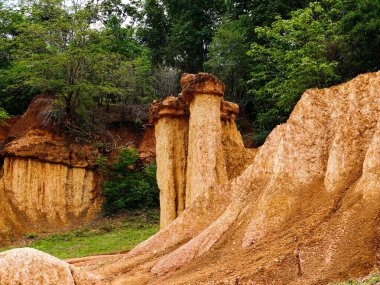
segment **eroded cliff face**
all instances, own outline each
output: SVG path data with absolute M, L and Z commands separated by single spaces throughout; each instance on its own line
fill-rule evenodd
M 100 201 L 98 192 L 99 188 L 94 170 L 84 168 L 72 167 L 63 164 L 43 162 L 34 159 L 16 158 L 6 157 L 4 162 L 3 171 L 3 176 L 0 182 L 3 184 L 5 197 L 12 206 L 13 210 L 18 213 L 34 225 L 46 226 L 47 225 L 66 225 L 79 218 L 83 218 L 87 219 L 91 218 L 99 211 L 100 205 Z
M 0 193 L 2 202 L 0 206 L 0 242 L 10 237 L 27 232 L 36 232 L 56 230 L 62 227 L 70 227 L 92 219 L 99 213 L 101 206 L 101 182 L 99 175 L 92 169 L 73 167 L 61 163 L 43 162 L 32 158 L 14 157 L 5 157 L 0 182 Z
M 3 138 L 3 147 L 0 154 L 3 161 L 0 182 L 0 243 L 7 240 L 29 232 L 53 231 L 65 227 L 71 227 L 92 219 L 99 213 L 102 201 L 101 192 L 101 178 L 94 168 L 98 150 L 88 145 L 73 143 L 68 143 L 62 135 L 58 134 L 51 129 L 42 126 L 41 108 L 46 108 L 51 102 L 51 98 L 42 96 L 32 102 L 27 112 L 12 126 L 8 127 L 8 131 Z
M 163 139 L 156 139 L 156 145 L 157 181 L 160 191 L 160 205 L 166 205 L 161 207 L 160 222 L 161 229 L 163 228 L 176 218 L 185 208 L 186 192 L 186 176 L 187 154 L 187 146 L 185 142 L 188 140 L 188 120 L 180 117 L 174 118 L 165 117 L 160 119 L 155 126 L 155 132 L 157 137 Z
M 327 89 L 306 91 L 295 108 L 287 123 L 277 127 L 258 151 L 251 164 L 236 178 L 210 188 L 202 194 L 174 221 L 154 236 L 141 244 L 127 254 L 86 258 L 71 261 L 75 266 L 104 277 L 102 281 L 114 284 L 300 284 L 322 284 L 362 276 L 379 269 L 380 253 L 380 218 L 380 72 L 361 75 L 347 83 Z
M 104 258 L 100 257 L 77 264 L 91 271 L 107 276 L 111 282 L 133 284 L 320 284 L 362 276 L 379 269 L 380 166 L 380 72 L 361 75 L 347 83 L 327 89 L 306 91 L 295 108 L 287 123 L 277 127 L 258 151 L 253 161 L 241 175 L 225 184 L 209 188 L 207 192 L 201 195 L 171 224 L 127 254 Z
M 222 128 L 220 117 L 221 115 L 220 108 L 222 100 L 224 86 L 220 83 L 205 79 L 205 83 L 200 86 L 194 87 L 192 81 L 198 80 L 202 76 L 184 75 L 181 80 L 183 95 L 190 104 L 189 132 L 187 166 L 187 178 L 186 185 L 187 191 L 186 200 L 186 204 L 189 205 L 200 195 L 213 185 L 217 185 L 227 181 L 227 173 L 224 155 L 221 142 Z M 212 90 L 207 90 L 210 85 L 215 85 L 210 87 Z
M 72 228 L 96 218 L 100 211 L 102 200 L 101 190 L 102 176 L 96 169 L 96 160 L 100 153 L 106 154 L 111 162 L 117 159 L 122 147 L 132 146 L 139 150 L 140 160 L 144 163 L 151 163 L 155 161 L 155 140 L 153 127 L 139 128 L 131 121 L 133 116 L 133 106 L 131 106 L 129 122 L 125 119 L 126 112 L 110 111 L 100 107 L 96 112 L 100 114 L 94 124 L 100 131 L 92 133 L 90 138 L 85 141 L 69 135 L 51 123 L 46 117 L 53 103 L 53 96 L 47 95 L 39 95 L 31 102 L 27 111 L 20 117 L 16 117 L 8 120 L 8 125 L 0 127 L 0 157 L 2 161 L 0 179 L 0 243 L 19 237 L 26 233 L 33 233 L 62 230 L 62 228 Z M 140 110 L 134 110 L 140 114 Z

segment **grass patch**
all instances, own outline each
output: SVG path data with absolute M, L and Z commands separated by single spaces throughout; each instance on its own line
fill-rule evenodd
M 337 283 L 332 283 L 329 285 L 373 285 L 380 284 L 380 274 L 373 274 L 363 278 L 362 278 L 358 280 L 351 280 L 343 282 Z
M 86 225 L 76 230 L 62 233 L 49 235 L 41 238 L 34 234 L 30 234 L 26 235 L 27 242 L 25 240 L 20 244 L 16 244 L 6 248 L 0 248 L 0 251 L 3 251 L 18 247 L 29 247 L 37 249 L 62 259 L 80 257 L 99 254 L 104 254 L 128 251 L 141 242 L 158 232 L 159 226 L 156 213 L 139 213 L 128 213 L 108 219 L 103 219 L 93 224 Z

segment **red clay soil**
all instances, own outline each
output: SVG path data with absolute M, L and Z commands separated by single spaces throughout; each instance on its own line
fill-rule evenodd
M 134 122 L 124 120 L 118 110 L 113 110 L 107 112 L 105 107 L 98 107 L 96 110 L 98 117 L 96 122 L 98 131 L 93 133 L 91 139 L 86 141 L 79 141 L 72 137 L 64 134 L 59 127 L 54 126 L 47 118 L 49 111 L 52 107 L 54 96 L 45 94 L 35 97 L 30 104 L 26 112 L 21 116 L 12 118 L 7 120 L 5 125 L 0 126 L 0 143 L 2 150 L 1 155 L 6 156 L 17 156 L 35 158 L 44 161 L 55 162 L 70 165 L 93 167 L 96 159 L 99 154 L 99 144 L 103 145 L 111 161 L 114 161 L 117 157 L 121 148 L 130 146 L 136 147 L 139 151 L 142 162 L 153 163 L 155 159 L 155 147 L 154 128 L 148 125 L 140 128 L 138 128 Z M 128 110 L 129 116 L 133 116 L 134 109 Z
M 362 276 L 379 269 L 380 261 L 380 72 L 361 75 L 347 83 L 327 89 L 306 91 L 295 108 L 287 123 L 279 126 L 272 132 L 258 152 L 252 163 L 241 176 L 221 186 L 215 186 L 202 195 L 171 224 L 127 254 L 93 257 L 69 261 L 74 265 L 103 276 L 103 283 L 124 284 L 325 284 L 329 282 Z

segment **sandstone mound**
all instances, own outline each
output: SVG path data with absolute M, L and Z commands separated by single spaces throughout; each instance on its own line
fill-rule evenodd
M 365 275 L 369 272 L 378 269 L 380 262 L 380 120 L 380 72 L 361 75 L 347 83 L 327 89 L 306 91 L 297 105 L 287 123 L 277 127 L 258 151 L 252 163 L 240 176 L 221 185 L 212 187 L 202 193 L 184 210 L 180 216 L 157 234 L 127 254 L 86 258 L 70 261 L 77 266 L 100 275 L 112 284 L 324 284 L 330 281 Z
M 32 285 L 39 284 L 63 284 L 67 285 L 82 284 L 88 285 L 95 284 L 99 284 L 101 279 L 94 275 L 88 273 L 54 257 L 36 250 L 28 248 L 21 249 L 14 249 L 0 254 L 0 284 L 28 284 Z
M 110 257 L 99 257 L 77 263 L 89 270 L 107 276 L 115 283 L 136 284 L 323 284 L 329 281 L 364 275 L 378 268 L 380 261 L 379 221 L 380 213 L 380 72 L 361 75 L 347 83 L 327 89 L 306 91 L 297 105 L 287 123 L 279 126 L 273 131 L 255 157 L 253 162 L 239 177 L 220 186 L 212 187 L 200 196 L 171 224 L 127 254 Z

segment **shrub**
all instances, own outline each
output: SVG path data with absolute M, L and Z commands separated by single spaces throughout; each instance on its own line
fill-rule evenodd
M 26 237 L 29 239 L 34 239 L 38 237 L 38 235 L 34 233 L 29 233 L 31 234 L 27 234 Z
M 158 192 L 159 192 L 156 180 L 156 169 L 155 165 L 139 166 L 137 149 L 129 148 L 122 149 L 117 161 L 113 163 L 112 168 L 107 171 L 105 181 L 103 184 L 103 194 L 105 198 L 105 202 L 103 206 L 103 211 L 105 215 L 113 214 L 123 210 L 138 209 L 145 209 L 157 207 L 159 204 Z

